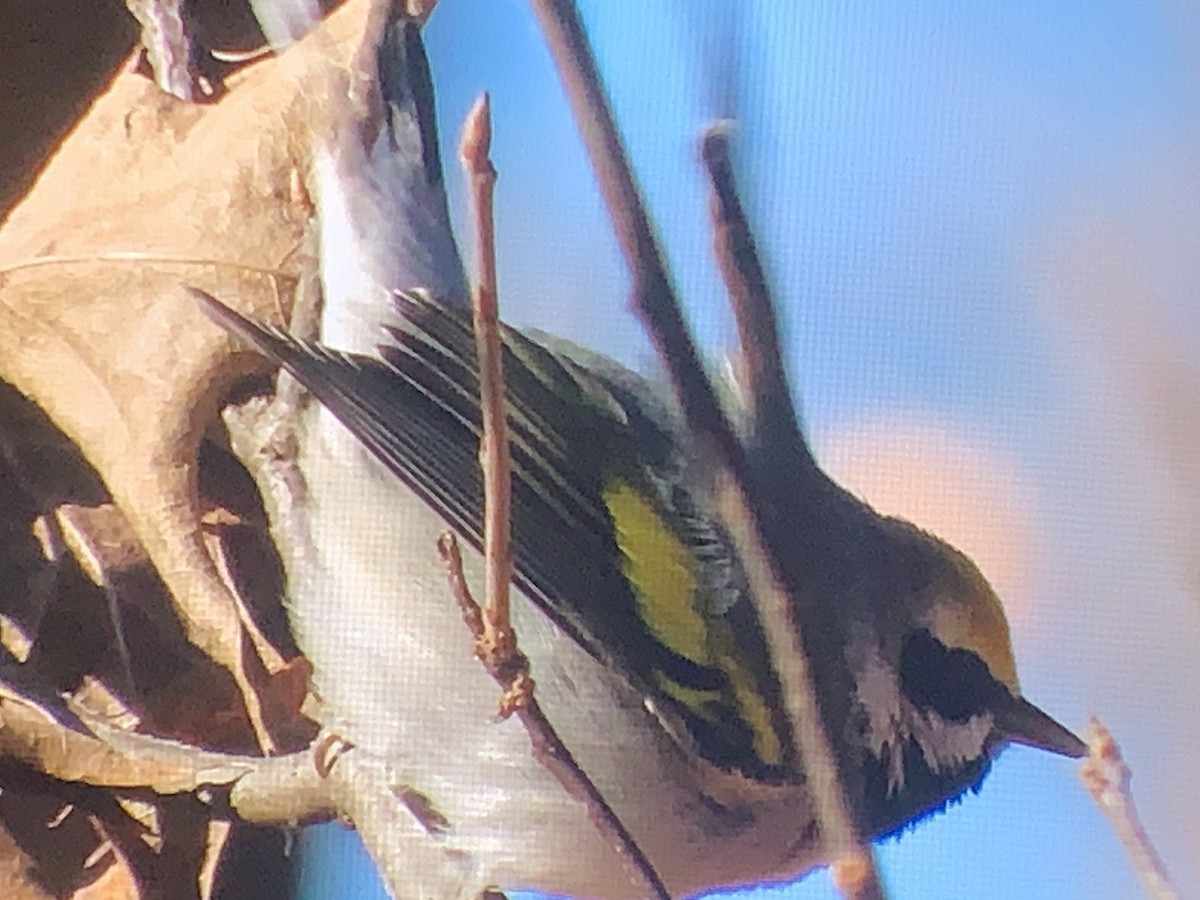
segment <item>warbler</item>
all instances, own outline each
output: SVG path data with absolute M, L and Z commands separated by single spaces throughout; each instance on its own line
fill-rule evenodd
M 359 145 L 331 151 L 314 166 L 324 292 L 320 344 L 248 319 L 211 297 L 198 295 L 209 317 L 285 368 L 319 401 L 301 409 L 295 424 L 302 484 L 296 504 L 310 543 L 281 549 L 287 569 L 289 617 L 313 671 L 326 728 L 390 762 L 399 786 L 428 805 L 393 852 L 414 862 L 394 891 L 405 897 L 475 897 L 492 888 L 611 898 L 645 896 L 645 885 L 591 823 L 587 812 L 531 754 L 529 738 L 517 720 L 496 721 L 497 688 L 471 653 L 471 639 L 450 591 L 436 541 L 448 529 L 463 538 L 467 580 L 481 586 L 482 489 L 477 361 L 464 274 L 447 213 L 428 65 L 417 23 L 393 12 L 377 43 L 377 82 L 385 115 Z M 513 621 L 546 715 L 674 895 L 799 877 L 824 862 L 802 760 L 793 759 L 775 678 L 741 565 L 720 522 L 706 507 L 704 474 L 668 394 L 609 359 L 539 333 L 503 328 L 503 363 L 512 454 Z M 865 816 L 872 838 L 892 832 L 978 787 L 1000 749 L 1019 742 L 1071 757 L 1084 755 L 1082 741 L 1021 696 L 1005 614 L 983 575 L 965 555 L 906 521 L 881 516 L 826 478 L 820 520 L 797 509 L 795 528 L 843 541 L 823 562 L 825 600 L 855 622 L 844 650 L 856 687 L 853 706 L 861 722 Z

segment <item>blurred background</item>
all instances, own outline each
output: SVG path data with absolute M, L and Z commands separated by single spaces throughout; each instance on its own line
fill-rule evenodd
M 998 4 L 676 0 L 657 4 L 582 0 L 584 15 L 624 134 L 699 339 L 714 354 L 733 346 L 732 327 L 708 246 L 706 194 L 695 150 L 701 128 L 716 116 L 736 115 L 739 173 L 786 325 L 786 352 L 809 435 L 831 473 L 886 512 L 901 513 L 948 538 L 975 557 L 1005 599 L 1026 694 L 1077 731 L 1094 712 L 1114 730 L 1134 770 L 1134 789 L 1151 835 L 1185 896 L 1200 897 L 1200 782 L 1193 773 L 1200 734 L 1200 283 L 1200 8 L 1177 0 L 1027 0 Z M 592 177 L 527 2 L 442 0 L 426 31 L 447 146 L 477 93 L 492 92 L 502 310 L 512 323 L 544 327 L 644 368 L 653 356 L 626 304 L 628 289 Z M 980 794 L 879 848 L 886 882 L 896 898 L 1131 898 L 1141 893 L 1127 860 L 1065 760 L 1015 748 L 1002 755 Z M 327 825 L 302 836 L 304 896 L 362 898 L 380 889 L 351 832 Z M 798 886 L 765 887 L 736 897 L 834 897 L 823 873 Z M 447 155 L 452 204 L 461 221 L 466 204 L 452 153 Z

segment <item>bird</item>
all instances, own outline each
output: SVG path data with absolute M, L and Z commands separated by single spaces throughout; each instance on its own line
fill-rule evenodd
M 311 665 L 324 728 L 389 762 L 397 779 L 437 813 L 416 818 L 395 852 L 419 860 L 391 890 L 404 897 L 475 898 L 491 890 L 533 890 L 574 897 L 629 898 L 646 895 L 640 876 L 597 832 L 586 811 L 534 757 L 519 722 L 496 719 L 496 688 L 474 657 L 436 545 L 446 530 L 462 538 L 467 580 L 482 584 L 483 498 L 479 380 L 466 277 L 447 212 L 430 73 L 418 22 L 392 9 L 375 49 L 382 110 L 377 133 L 348 150 L 331 149 L 314 164 L 324 299 L 319 341 L 308 340 L 242 315 L 210 294 L 192 291 L 207 317 L 288 372 L 318 401 L 299 408 L 295 429 L 303 487 L 297 507 L 310 539 L 303 550 L 284 547 L 290 623 Z M 513 623 L 535 679 L 538 700 L 576 759 L 642 849 L 673 896 L 798 878 L 826 863 L 802 761 L 794 756 L 764 635 L 732 540 L 707 502 L 706 470 L 664 386 L 592 351 L 539 331 L 501 327 L 512 460 Z M 797 510 L 795 526 L 820 555 L 822 597 L 850 622 L 842 649 L 854 681 L 865 829 L 873 839 L 896 833 L 978 789 L 999 751 L 1021 743 L 1073 759 L 1087 752 L 1081 739 L 1022 696 L 1002 603 L 974 562 L 947 543 L 902 519 L 882 515 L 821 473 L 819 517 Z

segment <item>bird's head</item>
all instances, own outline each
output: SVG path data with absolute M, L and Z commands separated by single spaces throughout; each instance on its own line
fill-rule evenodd
M 1075 758 L 1085 755 L 1087 746 L 1074 734 L 1021 696 L 1007 619 L 998 596 L 975 564 L 952 546 L 902 520 L 887 519 L 891 591 L 886 610 L 879 610 L 873 628 L 875 640 L 852 642 L 853 663 L 859 673 L 859 698 L 864 713 L 867 815 L 875 834 L 888 833 L 939 809 L 980 783 L 996 753 L 1012 742 Z

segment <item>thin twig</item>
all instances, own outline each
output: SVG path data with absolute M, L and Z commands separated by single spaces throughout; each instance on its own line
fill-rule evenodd
M 1178 900 L 1179 894 L 1172 884 L 1163 861 L 1153 845 L 1139 818 L 1131 791 L 1131 771 L 1122 756 L 1115 738 L 1097 717 L 1093 716 L 1088 722 L 1087 737 L 1089 755 L 1080 766 L 1080 777 L 1093 800 L 1109 820 L 1111 827 L 1124 847 L 1149 897 L 1159 900 Z
M 830 742 L 838 716 L 819 706 L 787 582 L 780 574 L 779 552 L 768 552 L 763 523 L 751 498 L 761 495 L 752 483 L 745 448 L 738 442 L 708 380 L 689 335 L 612 116 L 574 3 L 569 0 L 531 0 L 557 65 L 579 129 L 589 153 L 634 285 L 634 306 L 658 350 L 693 435 L 712 452 L 718 495 L 718 510 L 751 581 L 751 591 L 766 636 L 791 727 L 794 748 L 812 793 L 818 824 L 828 853 L 839 864 L 866 869 L 867 877 L 853 880 L 857 898 L 883 897 L 869 847 L 859 836 L 852 807 L 844 787 L 856 758 L 852 748 Z M 834 687 L 849 683 L 844 661 L 833 650 L 822 659 L 826 681 Z
M 803 561 L 811 554 L 788 552 L 802 525 L 820 515 L 814 494 L 825 480 L 803 435 L 790 395 L 775 312 L 764 269 L 737 189 L 729 148 L 730 122 L 710 126 L 702 141 L 702 156 L 712 187 L 713 248 L 727 287 L 740 336 L 741 375 L 748 420 L 748 470 L 760 496 L 775 497 L 777 509 L 787 510 L 788 521 L 772 535 L 754 535 L 736 486 L 720 479 L 719 508 L 744 562 L 758 603 L 782 606 L 773 619 L 764 614 L 763 621 L 803 621 L 810 632 L 827 636 L 825 641 L 803 645 L 800 632 L 768 631 L 796 742 L 818 805 L 837 817 L 853 815 L 847 801 L 863 788 L 857 777 L 856 747 L 843 740 L 838 744 L 829 739 L 848 716 L 853 681 L 840 651 L 838 614 L 825 595 L 806 589 L 809 578 Z M 864 842 L 831 847 L 835 884 L 846 897 L 873 897 L 881 893 L 873 860 Z M 766 564 L 756 564 L 764 546 L 773 546 L 778 558 L 793 560 L 791 568 L 779 581 Z M 819 707 L 799 694 L 798 685 L 816 685 L 818 671 L 828 692 Z M 819 744 L 829 748 L 814 758 L 806 748 Z M 797 641 L 792 650 L 785 642 L 789 634 Z M 792 594 L 785 594 L 783 584 L 790 585 Z
M 480 448 L 480 465 L 495 476 L 485 479 L 484 551 L 486 560 L 484 634 L 490 651 L 504 656 L 513 649 L 508 592 L 512 574 L 510 543 L 510 455 L 504 419 L 504 388 L 500 345 L 493 206 L 494 185 L 498 176 L 490 160 L 491 127 L 489 97 L 484 93 L 468 113 L 459 150 L 471 190 L 478 273 L 474 290 L 473 324 L 479 362 L 483 436 Z
M 827 855 L 836 871 L 857 873 L 836 879 L 837 888 L 850 900 L 873 900 L 884 896 L 870 846 L 859 836 L 836 761 L 835 749 L 822 722 L 822 710 L 816 699 L 813 674 L 793 612 L 791 597 L 768 558 L 744 491 L 724 471 L 715 475 L 717 510 L 743 565 L 779 682 L 797 753 L 800 759 Z
M 743 456 L 703 369 L 684 322 L 657 243 L 601 85 L 592 54 L 573 3 L 562 0 L 531 0 L 573 109 L 577 127 L 588 150 L 619 243 L 633 282 L 633 304 L 665 363 L 690 425 L 700 434 L 720 443 L 720 456 L 730 459 Z
M 502 688 L 501 715 L 516 714 L 529 735 L 535 759 L 561 783 L 569 795 L 585 803 L 594 825 L 617 853 L 627 858 L 655 897 L 669 899 L 669 893 L 647 857 L 554 729 L 536 699 L 527 657 L 520 651 L 510 618 L 509 595 L 512 572 L 510 544 L 510 496 L 511 468 L 506 421 L 494 243 L 493 196 L 496 173 L 489 159 L 491 126 L 487 95 L 483 95 L 468 114 L 459 151 L 471 186 L 479 273 L 474 292 L 473 317 L 479 362 L 483 433 L 479 458 L 484 475 L 484 539 L 487 596 L 483 611 L 472 596 L 464 574 L 457 539 L 451 534 L 444 534 L 437 545 L 446 565 L 451 589 L 476 640 L 477 653 L 486 670 Z
M 710 127 L 702 140 L 702 158 L 708 172 L 711 186 L 714 252 L 732 304 L 738 329 L 750 429 L 756 443 L 766 447 L 799 447 L 812 460 L 791 400 L 787 375 L 783 364 L 778 324 L 764 269 L 735 184 L 729 146 L 731 123 L 726 121 Z

